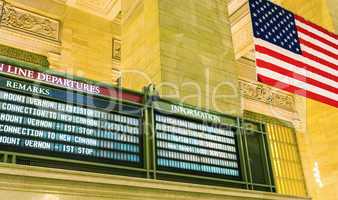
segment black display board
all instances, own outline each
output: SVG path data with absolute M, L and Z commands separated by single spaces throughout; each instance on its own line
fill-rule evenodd
M 156 151 L 157 157 L 157 168 L 160 170 L 172 171 L 177 173 L 185 173 L 215 177 L 224 177 L 228 179 L 237 180 L 241 180 L 241 174 L 237 141 L 236 128 L 222 124 L 223 118 L 201 111 L 183 108 L 181 106 L 178 110 L 176 105 L 172 106 L 160 102 L 157 107 L 161 108 L 155 112 Z M 201 120 L 206 118 L 214 120 L 214 122 Z M 176 111 L 182 111 L 181 113 Z
M 142 111 L 141 107 L 133 104 L 128 104 L 121 101 L 116 101 L 95 95 L 88 94 L 60 88 L 12 78 L 0 75 L 0 150 L 55 157 L 85 161 L 116 164 L 122 164 L 142 166 L 143 159 L 142 124 Z

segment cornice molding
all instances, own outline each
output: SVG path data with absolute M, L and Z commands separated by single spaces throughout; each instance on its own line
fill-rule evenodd
M 229 16 L 231 27 L 232 36 L 234 47 L 235 54 L 235 58 L 238 59 L 242 57 L 245 57 L 250 59 L 254 59 L 251 52 L 254 50 L 253 40 L 252 33 L 251 20 L 249 10 L 248 0 L 233 0 L 229 2 L 228 7 Z
M 248 0 L 231 0 L 228 4 L 228 9 L 230 21 L 235 54 L 235 58 L 238 59 L 242 57 L 249 59 L 254 60 L 254 46 L 252 24 L 250 15 L 249 6 Z M 281 0 L 272 0 L 272 2 L 279 4 Z
M 123 23 L 129 19 L 137 8 L 140 6 L 143 1 L 144 0 L 134 0 L 133 4 L 130 7 L 125 13 L 122 13 L 122 23 Z
M 73 7 L 78 9 L 89 13 L 106 19 L 107 20 L 112 21 L 120 14 L 121 10 L 121 6 L 122 0 L 53 0 L 55 1 L 62 4 L 66 4 L 68 6 Z

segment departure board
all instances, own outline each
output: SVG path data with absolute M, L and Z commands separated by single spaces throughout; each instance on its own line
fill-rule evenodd
M 237 148 L 237 143 L 234 129 L 230 129 L 225 126 L 217 125 L 213 125 L 210 123 L 203 123 L 192 119 L 176 116 L 173 114 L 166 114 L 162 112 L 156 112 L 155 117 L 157 167 L 164 170 L 170 170 L 176 172 L 186 172 L 201 175 L 224 177 L 231 179 L 240 179 L 240 175 L 239 156 Z
M 127 104 L 121 101 L 117 103 L 112 100 L 95 95 L 78 92 L 22 80 L 4 76 L 0 76 L 0 150 L 10 151 L 30 154 L 65 158 L 66 159 L 74 159 L 83 161 L 109 163 L 114 164 L 126 164 L 142 166 L 142 109 L 137 105 L 131 104 Z

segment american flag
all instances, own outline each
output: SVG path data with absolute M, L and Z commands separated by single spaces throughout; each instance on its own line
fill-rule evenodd
M 249 0 L 255 43 L 255 52 L 257 71 L 257 76 L 259 81 L 286 91 L 304 96 L 333 106 L 338 107 L 338 36 L 313 23 L 310 22 L 301 17 L 294 14 L 285 9 L 266 0 Z

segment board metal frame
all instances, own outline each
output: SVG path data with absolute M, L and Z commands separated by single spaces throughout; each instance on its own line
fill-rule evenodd
M 273 182 L 273 173 L 268 173 L 269 184 L 257 184 L 252 180 L 251 169 L 247 161 L 248 157 L 245 135 L 252 130 L 244 125 L 248 122 L 258 124 L 258 129 L 253 131 L 261 134 L 264 142 L 269 142 L 263 138 L 266 133 L 264 124 L 258 121 L 250 120 L 237 116 L 233 116 L 218 112 L 208 110 L 185 104 L 179 104 L 174 101 L 160 98 L 153 95 L 153 91 L 148 87 L 144 88 L 144 92 L 137 92 L 103 84 L 98 84 L 113 88 L 119 91 L 141 96 L 144 101 L 137 103 L 117 98 L 98 96 L 107 100 L 119 102 L 123 104 L 139 106 L 142 110 L 143 125 L 142 129 L 143 145 L 143 167 L 134 167 L 94 162 L 81 161 L 47 156 L 34 155 L 30 154 L 5 151 L 0 151 L 0 162 L 17 164 L 19 159 L 28 159 L 59 163 L 67 163 L 75 166 L 71 169 L 76 171 L 76 166 L 82 166 L 90 168 L 95 172 L 101 173 L 98 169 L 102 168 L 107 169 L 104 173 L 116 174 L 115 172 L 120 170 L 124 172 L 123 175 L 130 176 L 136 176 L 149 179 L 154 179 L 163 180 L 166 176 L 171 180 L 173 179 L 169 177 L 176 177 L 175 181 L 186 182 L 186 179 L 192 180 L 190 182 L 198 184 L 204 184 L 206 182 L 211 185 L 217 185 L 231 187 L 233 186 L 254 191 L 256 187 L 261 187 L 265 188 L 270 192 L 275 192 L 275 186 Z M 154 118 L 157 111 L 166 111 L 165 105 L 171 104 L 182 106 L 219 116 L 222 120 L 221 124 L 235 129 L 237 139 L 241 176 L 241 180 L 232 180 L 216 177 L 211 177 L 198 175 L 188 174 L 180 172 L 171 172 L 157 169 L 156 160 L 156 134 L 154 126 L 155 122 Z M 0 73 L 2 76 L 30 82 L 34 81 Z M 266 164 L 268 168 L 270 158 L 266 148 L 262 156 L 266 158 Z M 202 119 L 193 119 L 193 117 L 177 113 L 177 117 L 196 120 L 200 121 Z M 51 73 L 62 77 L 69 78 L 69 76 L 60 74 L 56 72 Z M 96 84 L 96 82 L 84 79 L 75 79 L 82 81 Z M 208 121 L 211 124 L 216 122 Z M 52 86 L 57 88 L 57 86 Z

